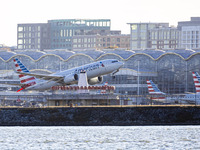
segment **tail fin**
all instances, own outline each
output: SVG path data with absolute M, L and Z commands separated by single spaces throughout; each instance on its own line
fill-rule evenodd
M 20 83 L 23 84 L 22 88 L 17 91 L 18 92 L 26 88 L 36 84 L 36 78 L 32 76 L 30 76 L 19 74 Z M 22 62 L 17 59 L 19 58 L 15 58 L 14 61 L 17 73 L 18 72 L 23 72 L 27 73 L 30 71 L 21 63 Z
M 155 84 L 154 84 L 152 80 L 147 80 L 147 82 L 149 94 L 160 94 L 164 95 L 166 93 L 161 92 Z
M 161 92 L 158 88 L 153 82 L 152 80 L 147 80 L 148 90 L 150 95 L 153 95 L 153 97 L 151 97 L 151 100 L 162 102 L 166 100 L 165 95 L 164 97 L 165 93 Z
M 200 75 L 196 72 L 191 73 L 193 74 L 193 78 L 195 86 L 196 92 L 196 93 L 200 93 Z

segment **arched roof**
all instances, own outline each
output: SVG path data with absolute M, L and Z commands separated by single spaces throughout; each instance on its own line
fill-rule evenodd
M 89 56 L 93 58 L 94 59 L 95 59 L 104 54 L 106 52 L 99 50 L 82 50 L 80 51 L 76 51 L 76 54 L 84 54 Z
M 198 52 L 194 50 L 180 49 L 174 49 L 172 50 L 165 50 L 165 53 L 173 53 L 177 54 L 181 56 L 185 59 L 186 59 L 192 55 L 192 54 L 197 53 L 198 53 Z
M 135 54 L 135 51 L 130 50 L 118 49 L 105 49 L 102 51 L 106 54 L 107 53 L 112 54 L 112 53 L 120 56 L 124 59 L 126 59 L 132 55 Z
M 142 54 L 143 53 L 148 55 L 155 59 L 159 58 L 161 55 L 165 54 L 165 51 L 161 50 L 157 50 L 147 49 L 145 50 L 139 50 L 135 51 L 136 55 L 138 53 Z
M 12 52 L 3 50 L 4 51 L 0 51 L 0 59 L 4 60 L 2 61 L 7 61 L 16 55 L 22 55 L 27 56 L 33 59 L 33 60 L 37 60 L 48 55 L 54 55 L 60 57 L 60 59 L 67 60 L 77 55 L 83 55 L 87 56 L 92 59 L 96 60 L 102 57 L 102 56 L 111 55 L 119 56 L 119 58 L 126 60 L 127 60 L 133 56 L 137 55 L 137 54 L 149 56 L 152 59 L 157 60 L 164 56 L 168 54 L 176 55 L 180 57 L 185 60 L 187 60 L 191 58 L 193 56 L 197 54 L 200 54 L 200 49 L 189 50 L 185 49 L 168 49 L 158 50 L 152 49 L 140 50 L 136 50 L 116 49 L 93 50 L 88 50 L 70 51 L 65 49 L 61 50 L 60 49 L 58 50 L 47 50 L 43 51 L 35 50 L 17 50 Z
M 0 58 L 6 61 L 12 57 L 13 56 L 17 54 L 15 52 L 5 51 L 0 51 Z
M 36 60 L 40 58 L 41 57 L 46 54 L 45 52 L 37 50 L 19 50 L 15 51 L 17 54 L 21 54 L 29 56 L 33 59 Z
M 75 54 L 75 52 L 63 49 L 64 50 L 60 49 L 58 50 L 47 50 L 45 51 L 47 55 L 48 54 L 52 54 L 60 56 L 63 60 L 65 60 L 69 58 L 71 56 Z

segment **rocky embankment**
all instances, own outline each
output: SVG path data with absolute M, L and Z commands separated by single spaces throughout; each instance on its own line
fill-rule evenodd
M 145 125 L 200 125 L 200 107 L 124 107 L 120 108 L 106 107 L 87 107 L 83 108 L 0 108 L 0 125 L 3 126 L 81 126 L 122 126 Z

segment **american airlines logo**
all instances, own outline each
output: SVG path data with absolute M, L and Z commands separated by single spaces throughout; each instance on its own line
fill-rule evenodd
M 100 66 L 105 67 L 103 63 L 101 62 L 99 63 L 102 65 Z

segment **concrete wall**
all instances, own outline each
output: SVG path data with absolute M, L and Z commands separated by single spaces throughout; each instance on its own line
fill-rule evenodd
M 41 126 L 70 126 L 77 125 L 75 126 L 83 125 L 83 126 L 87 125 L 91 126 L 102 125 L 108 125 L 117 126 L 124 125 L 122 126 L 129 125 L 189 125 L 196 125 L 194 124 L 200 125 L 200 107 L 124 107 L 120 108 L 104 107 L 86 107 L 82 108 L 0 108 L 0 126 L 13 126 L 11 125 L 19 126 L 36 126 L 34 125 Z

